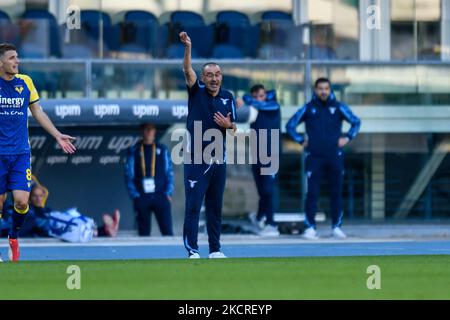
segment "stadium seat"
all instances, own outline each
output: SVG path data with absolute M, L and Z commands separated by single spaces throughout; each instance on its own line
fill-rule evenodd
M 19 51 L 21 57 L 24 58 L 39 59 L 43 59 L 48 57 L 48 51 L 46 47 L 40 45 L 33 42 L 27 43 L 29 42 L 24 42 L 26 43 L 22 43 L 20 48 Z
M 224 44 L 219 44 L 214 47 L 212 55 L 213 58 L 222 59 L 241 59 L 244 57 L 242 52 L 240 49 L 230 45 Z
M 120 48 L 120 50 L 121 52 L 130 53 L 148 54 L 148 51 L 143 47 L 139 45 L 135 44 L 122 44 Z
M 158 19 L 157 18 L 153 13 L 141 10 L 134 10 L 130 11 L 126 11 L 124 19 L 126 21 L 138 21 L 136 20 L 150 21 L 154 23 L 158 23 Z
M 3 42 L 12 43 L 18 46 L 19 42 L 19 35 L 20 33 L 18 29 L 17 25 L 13 24 L 8 14 L 2 11 L 0 11 L 0 43 L 5 43 Z
M 184 26 L 201 26 L 205 25 L 205 23 L 203 17 L 199 14 L 194 12 L 188 11 L 175 11 L 171 14 L 170 18 L 170 22 L 173 24 L 180 24 Z
M 56 21 L 56 19 L 49 11 L 41 9 L 32 9 L 24 12 L 24 13 L 22 16 L 22 18 L 29 19 L 45 19 L 52 20 Z
M 121 29 L 121 46 L 120 51 L 128 50 L 135 51 L 139 48 L 143 48 L 145 53 L 151 54 L 153 56 L 157 56 L 156 47 L 158 38 L 159 24 L 157 19 L 151 12 L 136 10 L 134 11 L 129 11 L 125 13 L 124 20 L 120 25 Z
M 63 58 L 94 58 L 95 56 L 94 52 L 84 45 L 74 44 L 69 44 L 64 44 L 63 46 L 62 55 L 63 53 Z
M 6 12 L 2 11 L 0 11 L 0 20 L 5 20 L 10 21 L 10 17 L 9 16 Z
M 251 25 L 249 18 L 243 13 L 236 11 L 228 10 L 226 11 L 221 11 L 217 13 L 215 26 L 216 36 L 216 43 L 230 45 L 241 49 L 243 54 L 245 57 L 255 57 L 258 45 L 259 33 L 259 29 Z
M 86 31 L 89 31 L 92 36 L 98 38 L 99 36 L 99 24 L 100 18 L 103 22 L 103 27 L 107 28 L 111 26 L 111 20 L 108 14 L 105 14 L 107 13 L 96 10 L 82 10 L 80 14 L 81 22 L 85 27 L 89 28 L 90 29 Z
M 54 97 L 58 83 L 60 79 L 58 73 L 49 73 L 48 71 L 34 70 L 32 69 L 28 70 L 25 65 L 21 67 L 21 72 L 30 76 L 33 80 L 37 87 L 38 91 L 46 91 L 49 97 Z M 47 46 L 42 45 L 36 41 L 26 41 L 22 42 L 19 50 L 19 55 L 23 58 L 37 59 L 41 59 L 48 58 L 49 51 Z
M 148 59 L 152 57 L 152 56 L 149 50 L 139 45 L 130 43 L 128 44 L 122 44 L 119 49 L 115 57 L 121 59 Z
M 263 12 L 261 16 L 261 20 L 265 21 L 266 20 L 288 20 L 292 21 L 292 15 L 289 13 L 281 11 L 276 11 L 270 10 L 272 11 L 267 11 Z
M 246 26 L 250 26 L 251 24 L 249 18 L 244 13 L 236 11 L 231 10 L 227 10 L 225 11 L 221 11 L 217 13 L 216 17 L 216 21 L 219 23 L 225 23 L 229 25 Z
M 39 45 L 41 47 L 36 54 L 45 53 L 44 57 L 52 56 L 59 57 L 61 56 L 61 46 L 59 34 L 59 27 L 56 19 L 48 10 L 35 9 L 25 11 L 20 22 L 22 32 L 26 34 L 24 37 L 22 34 L 22 47 L 28 42 L 35 42 L 34 46 L 36 50 Z M 28 54 L 32 54 L 30 50 L 31 45 L 26 48 Z M 33 26 L 29 26 L 28 22 L 32 22 Z
M 180 43 L 175 43 L 171 45 L 170 45 L 167 51 L 167 58 L 172 59 L 180 59 L 184 57 L 184 45 Z M 199 58 L 199 56 L 196 49 L 194 48 L 192 48 L 191 53 L 192 58 Z
M 214 30 L 213 26 L 206 26 L 202 16 L 194 12 L 186 11 L 176 11 L 170 14 L 170 22 L 168 26 L 170 43 L 173 44 L 179 43 L 178 35 L 181 31 L 185 31 L 188 33 L 196 47 L 197 52 L 200 57 L 210 57 L 214 40 Z
M 107 13 L 96 10 L 82 10 L 80 14 L 81 21 L 82 27 L 82 32 L 86 34 L 86 36 L 92 40 L 92 44 L 98 41 L 100 36 L 100 28 L 99 21 L 102 20 L 103 22 L 103 34 L 104 52 L 107 54 L 108 49 L 116 49 L 119 45 L 119 29 L 115 26 L 112 25 L 110 16 Z
M 294 58 L 300 58 L 302 50 L 302 27 L 295 25 L 292 19 L 292 15 L 288 13 L 280 11 L 266 11 L 261 14 L 261 22 L 258 24 L 260 29 L 261 35 L 260 41 L 261 43 L 260 49 L 258 55 L 261 58 L 285 59 Z
M 155 57 L 164 58 L 166 58 L 170 35 L 170 27 L 168 23 L 161 25 L 159 25 L 157 32 L 157 44 L 153 50 L 155 53 Z

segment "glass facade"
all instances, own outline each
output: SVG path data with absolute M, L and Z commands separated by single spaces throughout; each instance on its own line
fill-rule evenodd
M 391 2 L 391 56 L 392 60 L 439 60 L 441 49 L 441 0 L 397 0 Z
M 320 0 L 308 2 L 308 15 L 310 22 L 310 46 L 309 51 L 306 57 L 313 59 L 328 59 L 355 60 L 359 60 L 359 46 L 358 42 L 359 36 L 359 18 L 358 14 L 359 6 L 359 2 L 352 0 Z

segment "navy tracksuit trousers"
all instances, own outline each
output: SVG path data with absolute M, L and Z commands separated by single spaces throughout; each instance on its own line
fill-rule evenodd
M 138 230 L 139 236 L 150 236 L 151 228 L 151 213 L 154 212 L 157 221 L 162 235 L 165 236 L 173 236 L 171 212 L 171 204 L 166 195 L 162 193 L 152 193 L 150 194 L 145 194 L 135 199 L 134 200 L 134 208 L 137 215 Z
M 252 167 L 253 176 L 255 181 L 259 198 L 258 205 L 257 220 L 260 220 L 264 217 L 266 217 L 266 224 L 269 224 L 275 226 L 274 217 L 274 203 L 273 198 L 275 179 L 274 175 L 261 175 L 261 166 L 257 164 L 253 164 Z
M 210 165 L 206 164 L 184 164 L 185 193 L 186 198 L 185 211 L 185 216 L 183 233 L 183 237 L 185 248 L 189 253 L 198 252 L 198 231 L 199 217 L 203 200 L 205 200 L 206 222 L 210 253 L 220 251 L 220 238 L 222 218 L 222 212 L 223 194 L 225 189 L 226 173 L 226 163 L 219 164 L 214 162 Z
M 320 194 L 320 187 L 321 179 L 323 176 L 327 177 L 330 195 L 330 207 L 332 222 L 332 227 L 340 227 L 342 223 L 342 189 L 344 170 L 344 155 L 342 151 L 338 151 L 337 154 L 327 155 L 328 156 L 308 154 L 305 160 L 305 169 L 307 176 L 307 194 L 305 204 L 306 218 L 305 223 L 307 227 L 316 227 L 315 216 L 317 212 L 317 204 Z

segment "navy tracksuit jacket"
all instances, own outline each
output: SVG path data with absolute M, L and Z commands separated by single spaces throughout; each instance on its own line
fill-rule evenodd
M 258 142 L 257 147 L 259 147 L 259 143 L 262 132 L 258 131 L 261 129 L 266 129 L 266 131 L 268 150 L 263 150 L 263 153 L 267 152 L 268 157 L 276 151 L 279 155 L 280 149 L 272 151 L 271 130 L 280 130 L 281 124 L 281 118 L 280 107 L 277 101 L 275 89 L 266 92 L 266 101 L 263 102 L 255 100 L 251 95 L 247 94 L 243 96 L 243 99 L 246 104 L 255 107 L 258 111 L 258 115 L 255 121 L 249 126 L 256 131 L 256 134 Z M 264 165 L 260 163 L 259 156 L 256 164 L 252 164 L 252 170 L 259 197 L 258 206 L 257 219 L 260 220 L 264 217 L 266 218 L 266 224 L 275 225 L 274 218 L 274 204 L 273 199 L 274 187 L 276 176 L 274 175 L 261 175 L 261 169 Z M 279 140 L 276 145 L 280 146 Z M 259 150 L 257 150 L 257 154 L 259 155 Z
M 323 102 L 314 94 L 312 100 L 299 109 L 291 118 L 286 125 L 287 133 L 297 142 L 301 144 L 305 141 L 304 136 L 295 130 L 300 123 L 305 122 L 306 133 L 308 137 L 308 143 L 306 150 L 305 168 L 308 179 L 308 187 L 305 205 L 306 217 L 305 223 L 307 227 L 315 227 L 315 215 L 317 211 L 317 203 L 320 193 L 320 182 L 323 175 L 327 175 L 330 188 L 332 227 L 340 227 L 342 223 L 342 199 L 341 195 L 344 170 L 344 156 L 342 148 L 339 148 L 338 143 L 339 138 L 342 137 L 342 124 L 343 120 L 348 121 L 351 125 L 351 127 L 345 136 L 352 140 L 358 133 L 360 126 L 360 119 L 353 114 L 347 105 L 337 101 L 332 92 L 327 101 Z
M 141 142 L 131 147 L 128 151 L 125 167 L 125 176 L 127 189 L 131 199 L 133 200 L 134 209 L 137 215 L 138 232 L 140 236 L 149 236 L 151 231 L 151 212 L 154 212 L 162 235 L 167 236 L 173 235 L 171 211 L 171 203 L 167 197 L 172 195 L 174 187 L 173 178 L 173 169 L 169 151 L 165 145 L 159 143 L 155 143 L 155 174 L 154 178 L 155 184 L 155 192 L 151 193 L 145 193 L 142 185 L 143 176 L 141 162 Z M 151 174 L 153 149 L 153 145 L 144 145 L 145 163 L 146 176 L 149 177 Z

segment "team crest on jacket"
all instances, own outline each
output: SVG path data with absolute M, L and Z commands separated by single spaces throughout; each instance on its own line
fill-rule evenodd
M 196 183 L 199 181 L 192 180 L 188 180 L 189 184 L 190 184 L 190 188 L 194 188 Z
M 15 87 L 15 91 L 17 91 L 20 95 L 22 93 L 23 89 L 24 89 L 22 85 L 18 85 L 16 86 Z
M 228 100 L 230 99 L 219 98 L 222 100 L 223 105 L 226 105 Z
M 334 107 L 330 107 L 329 109 L 332 115 L 333 114 L 334 114 L 336 110 L 336 108 Z

